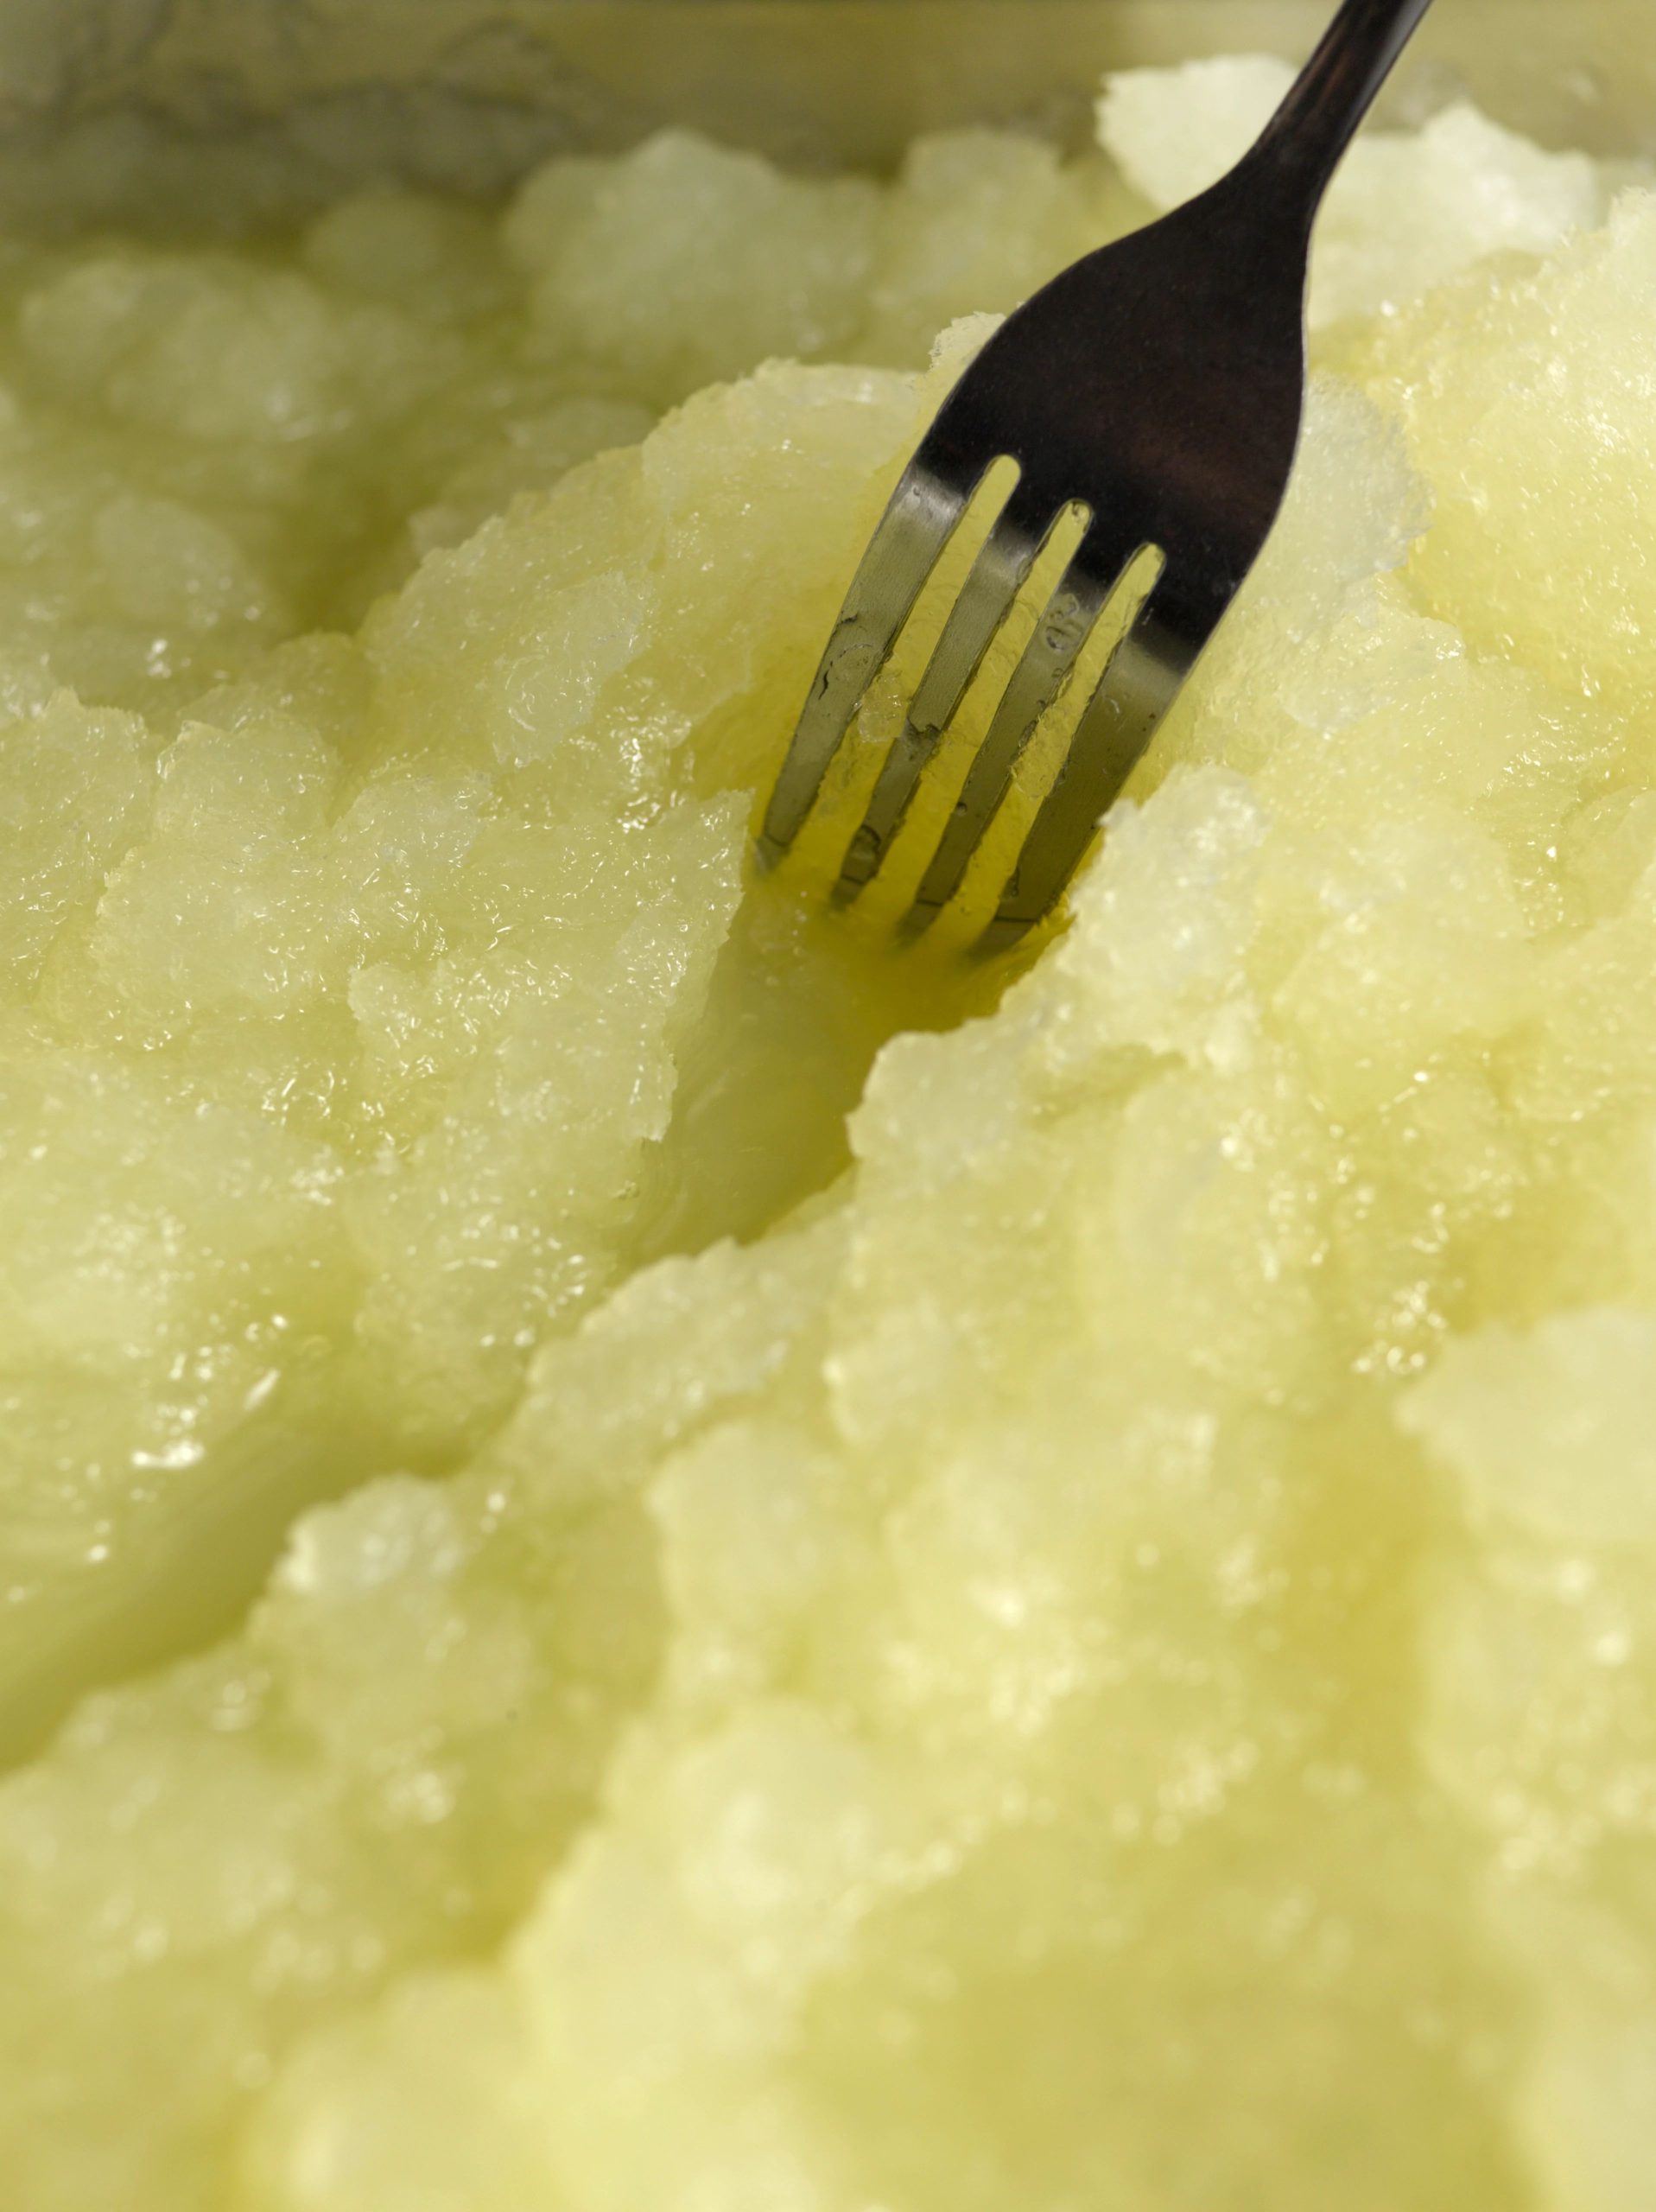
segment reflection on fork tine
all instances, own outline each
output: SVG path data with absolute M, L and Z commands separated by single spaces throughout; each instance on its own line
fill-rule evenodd
M 906 918 L 905 934 L 923 931 L 959 889 L 969 863 L 1006 799 L 1015 767 L 1038 726 L 1067 686 L 1111 594 L 1083 556 L 1075 558 L 1051 596 L 996 709 L 989 731 L 972 761 L 965 782 Z
M 1046 503 L 1020 484 L 1008 499 L 955 601 L 908 713 L 904 726 L 886 757 L 864 817 L 848 847 L 835 892 L 841 904 L 853 899 L 876 875 L 905 817 L 917 784 L 1007 617 L 1057 518 Z
M 1179 690 L 1180 678 L 1156 634 L 1160 578 L 1135 613 L 1076 728 L 1065 761 L 1037 812 L 991 922 L 978 940 L 977 950 L 988 955 L 1010 945 L 1047 914 L 1085 855 L 1105 812 L 1146 747 Z
M 759 842 L 761 860 L 773 866 L 792 845 L 816 800 L 825 775 L 872 683 L 883 669 L 930 575 L 965 511 L 967 498 L 949 487 L 917 461 L 904 474 L 859 567 L 817 671 L 794 741 L 770 802 Z

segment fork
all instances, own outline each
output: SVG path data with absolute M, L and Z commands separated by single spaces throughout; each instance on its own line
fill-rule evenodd
M 1005 321 L 955 385 L 898 486 L 852 582 L 771 798 L 758 844 L 761 866 L 775 866 L 794 844 L 872 685 L 885 666 L 941 556 L 996 462 L 1015 462 L 1017 480 L 956 596 L 845 855 L 834 895 L 846 903 L 872 881 L 890 853 L 929 764 L 1056 528 L 1079 513 L 1083 532 L 1009 680 L 904 919 L 908 932 L 923 931 L 956 895 L 1038 726 L 1065 690 L 1107 606 L 1128 600 L 1123 631 L 1027 833 L 978 950 L 1004 950 L 1049 914 L 1264 546 L 1281 506 L 1300 435 L 1305 384 L 1304 302 L 1312 224 L 1336 165 L 1431 0 L 1345 0 L 1312 58 L 1253 148 L 1223 180 L 1180 209 L 1070 266 Z

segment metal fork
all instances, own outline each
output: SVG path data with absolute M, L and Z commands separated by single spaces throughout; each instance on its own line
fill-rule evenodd
M 1037 810 L 980 949 L 1007 946 L 1048 914 L 1261 550 L 1281 505 L 1300 434 L 1305 378 L 1304 299 L 1312 224 L 1335 168 L 1431 0 L 1345 0 L 1320 46 L 1254 148 L 1221 182 L 1166 217 L 1071 266 L 1008 319 L 961 378 L 905 472 L 851 585 L 770 802 L 758 844 L 761 863 L 773 866 L 792 846 L 818 799 L 827 772 L 962 517 L 997 461 L 1015 461 L 1018 480 L 955 601 L 844 859 L 836 895 L 851 899 L 872 880 L 890 852 L 922 777 L 1047 542 L 1064 515 L 1082 510 L 1085 531 L 1006 688 L 906 918 L 922 929 L 952 899 L 1007 792 L 1018 760 L 1068 683 L 1106 607 L 1152 549 L 1158 569 L 1081 717 L 1059 774 Z

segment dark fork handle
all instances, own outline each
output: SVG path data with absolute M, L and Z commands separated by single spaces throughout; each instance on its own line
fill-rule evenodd
M 1314 214 L 1334 170 L 1432 0 L 1346 0 L 1301 75 L 1242 167 L 1288 187 L 1309 219 Z

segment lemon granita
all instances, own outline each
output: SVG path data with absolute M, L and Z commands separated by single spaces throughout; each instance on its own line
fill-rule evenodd
M 917 435 L 989 322 L 1059 262 L 1202 184 L 1275 96 L 1279 65 L 1243 60 L 1117 79 L 1087 157 L 981 131 L 923 143 L 894 181 L 796 178 L 684 135 L 542 169 L 504 215 L 381 190 L 248 247 L 18 242 L 0 258 L 0 1224 L 7 1458 L 0 1502 L 0 2165 L 8 2212 L 1645 2212 L 1656 2069 L 1656 767 L 1645 728 L 1656 683 L 1656 195 L 1456 107 L 1353 155 L 1323 240 L 1307 442 L 1282 529 L 1054 931 L 1012 981 L 817 915 L 814 875 L 752 884 L 748 830 L 850 569 Z M 846 781 L 866 785 L 904 670 L 870 702 Z

